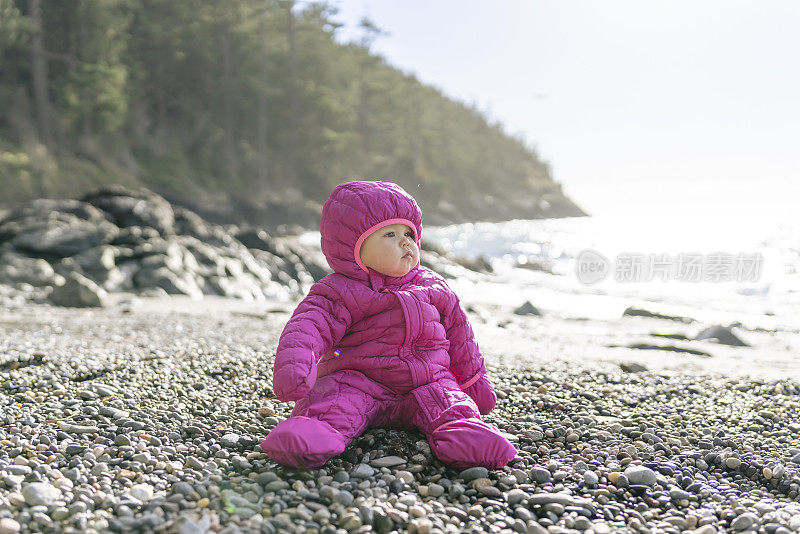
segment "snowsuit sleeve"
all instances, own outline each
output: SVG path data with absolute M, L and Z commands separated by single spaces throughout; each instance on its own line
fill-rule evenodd
M 341 340 L 352 321 L 350 314 L 340 294 L 323 279 L 313 285 L 308 294 L 298 306 L 284 328 L 280 338 L 276 354 L 273 376 L 273 389 L 278 399 L 284 402 L 297 400 L 305 396 L 315 383 L 317 363 L 320 357 Z
M 456 379 L 460 388 L 474 400 L 482 414 L 488 414 L 494 407 L 496 403 L 496 396 L 487 375 L 485 363 L 474 338 L 474 334 L 468 318 L 457 296 L 450 290 L 450 311 L 444 315 L 444 324 L 450 344 L 450 370 Z

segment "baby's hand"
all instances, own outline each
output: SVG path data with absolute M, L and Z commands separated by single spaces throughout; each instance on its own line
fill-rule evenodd
M 317 372 L 316 359 L 313 354 L 308 359 L 300 358 L 291 359 L 283 357 L 283 353 L 276 358 L 276 364 L 273 379 L 273 389 L 275 394 L 281 402 L 295 401 L 301 399 L 311 390 L 316 380 Z M 308 369 L 309 360 L 311 368 Z
M 491 412 L 496 403 L 496 394 L 486 374 L 478 379 L 475 383 L 468 387 L 464 391 L 477 405 L 481 414 L 485 415 Z

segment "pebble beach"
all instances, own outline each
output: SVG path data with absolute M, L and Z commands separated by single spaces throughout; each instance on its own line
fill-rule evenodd
M 271 388 L 272 359 L 280 332 L 294 306 L 285 302 L 248 302 L 208 297 L 200 302 L 186 297 L 152 298 L 118 294 L 104 309 L 71 309 L 4 296 L 0 318 L 0 534 L 23 532 L 269 532 L 379 533 L 490 532 L 676 533 L 751 532 L 782 534 L 800 531 L 800 385 L 793 379 L 729 372 L 720 363 L 689 365 L 688 358 L 707 363 L 708 358 L 690 354 L 672 361 L 608 340 L 630 339 L 675 323 L 658 317 L 624 316 L 611 323 L 517 313 L 510 309 L 464 300 L 498 395 L 498 405 L 485 419 L 505 432 L 520 454 L 505 468 L 454 470 L 436 460 L 422 434 L 383 428 L 369 429 L 340 455 L 315 471 L 283 468 L 261 453 L 257 444 L 293 407 L 274 398 Z

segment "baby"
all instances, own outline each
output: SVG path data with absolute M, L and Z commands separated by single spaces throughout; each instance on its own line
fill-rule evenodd
M 517 451 L 498 430 L 480 419 L 495 407 L 496 398 L 470 325 L 458 299 L 440 276 L 418 263 L 422 215 L 416 201 L 395 183 L 360 181 L 338 185 L 324 204 L 320 226 L 322 251 L 334 273 L 314 284 L 283 330 L 277 350 L 273 379 L 274 392 L 281 401 L 297 401 L 290 417 L 277 425 L 261 444 L 262 449 L 277 463 L 299 468 L 316 468 L 343 451 L 349 443 L 369 427 L 417 429 L 425 434 L 437 459 L 460 470 L 471 466 L 502 467 L 516 456 Z

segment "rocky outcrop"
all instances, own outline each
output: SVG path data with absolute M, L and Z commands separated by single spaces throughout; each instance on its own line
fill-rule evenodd
M 70 307 L 94 307 L 103 306 L 107 292 L 91 280 L 76 272 L 70 272 L 63 285 L 56 285 L 53 289 L 50 295 L 50 300 L 53 304 Z
M 212 224 L 188 209 L 172 205 L 162 197 L 147 190 L 132 191 L 116 186 L 91 192 L 79 200 L 38 199 L 0 216 L 0 284 L 6 284 L 32 298 L 66 306 L 102 306 L 108 292 L 126 291 L 144 295 L 187 295 L 194 298 L 213 295 L 249 300 L 284 299 L 300 296 L 315 282 L 331 272 L 318 246 L 305 245 L 295 236 L 275 236 L 262 229 Z M 447 276 L 448 270 L 462 267 L 434 252 L 427 252 L 426 262 Z
M 186 209 L 174 207 L 163 198 L 147 190 L 131 191 L 118 187 L 97 190 L 78 200 L 58 200 L 40 199 L 6 213 L 0 221 L 0 282 L 24 289 L 55 304 L 73 306 L 102 306 L 105 293 L 111 291 L 151 292 L 159 288 L 168 294 L 184 294 L 198 299 L 207 294 L 254 300 L 285 297 L 301 293 L 309 285 L 329 272 L 323 258 L 286 238 L 272 237 L 260 230 L 245 230 L 211 224 Z M 242 236 L 251 248 L 235 237 Z

